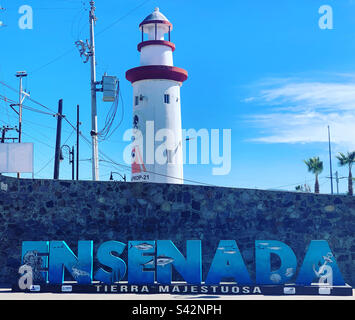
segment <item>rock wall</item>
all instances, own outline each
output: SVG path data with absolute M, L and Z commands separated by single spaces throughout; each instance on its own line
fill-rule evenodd
M 355 197 L 345 196 L 318 195 L 301 193 L 184 185 L 78 181 L 63 181 L 19 179 L 0 176 L 0 284 L 10 284 L 17 280 L 22 240 L 65 240 L 71 249 L 76 252 L 78 240 L 94 240 L 94 256 L 99 245 L 104 241 L 115 240 L 127 243 L 128 240 L 172 240 L 183 253 L 186 240 L 201 239 L 203 254 L 203 278 L 205 278 L 219 241 L 232 239 L 236 240 L 252 279 L 255 273 L 254 248 L 254 240 L 282 240 L 294 250 L 300 267 L 310 240 L 327 240 L 337 260 L 340 270 L 348 284 L 355 286 L 355 245 L 354 241 L 355 225 Z

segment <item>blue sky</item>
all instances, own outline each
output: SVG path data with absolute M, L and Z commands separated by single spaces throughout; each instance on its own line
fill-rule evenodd
M 324 171 L 321 176 L 321 192 L 330 192 L 327 126 L 331 125 L 333 153 L 355 150 L 355 19 L 355 1 L 282 0 L 216 1 L 158 0 L 105 0 L 96 2 L 98 21 L 96 31 L 98 80 L 104 72 L 119 76 L 124 106 L 123 122 L 110 139 L 98 145 L 101 150 L 119 163 L 123 163 L 123 150 L 127 143 L 122 140 L 124 131 L 132 126 L 132 87 L 125 77 L 126 70 L 139 65 L 139 54 L 136 48 L 140 39 L 139 24 L 157 5 L 173 24 L 172 40 L 176 45 L 174 64 L 187 70 L 190 76 L 181 89 L 183 128 L 232 129 L 232 170 L 227 176 L 212 176 L 212 165 L 185 165 L 184 178 L 222 186 L 253 188 L 294 190 L 295 185 L 307 182 L 313 187 L 313 176 L 307 172 L 303 159 L 318 155 L 324 162 Z M 0 5 L 6 9 L 0 13 L 0 19 L 6 26 L 0 28 L 2 43 L 0 54 L 0 80 L 17 89 L 16 71 L 25 70 L 30 74 L 24 83 L 32 98 L 56 111 L 59 98 L 64 100 L 64 113 L 73 124 L 76 120 L 76 104 L 81 106 L 82 133 L 90 138 L 90 65 L 82 63 L 74 42 L 88 38 L 88 1 L 74 0 L 10 0 L 1 0 Z M 35 143 L 35 177 L 52 179 L 56 118 L 24 110 L 24 141 Z M 80 158 L 80 178 L 91 179 L 91 148 L 81 139 Z M 24 4 L 32 6 L 34 15 L 34 30 L 22 30 L 18 27 L 19 7 Z M 317 12 L 321 6 L 327 4 L 333 8 L 333 30 L 322 30 L 317 23 L 322 15 Z M 0 102 L 0 124 L 17 125 L 16 115 L 5 102 Z M 100 174 L 101 180 L 107 180 L 111 171 L 129 172 L 101 161 Z M 75 137 L 70 126 L 64 122 L 62 140 L 71 146 L 75 144 Z M 98 106 L 99 128 L 103 125 L 105 116 L 111 105 L 100 101 Z M 71 179 L 71 169 L 67 160 L 61 163 L 61 179 Z M 0 93 L 12 99 L 17 99 L 16 93 L 1 85 Z M 341 177 L 347 175 L 346 168 L 339 168 L 333 156 L 333 171 L 338 170 Z M 340 181 L 340 192 L 346 192 L 346 179 Z M 41 109 L 31 102 L 26 104 Z M 119 114 L 123 112 L 121 100 Z

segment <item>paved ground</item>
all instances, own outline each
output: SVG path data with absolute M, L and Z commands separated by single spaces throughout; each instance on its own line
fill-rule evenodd
M 355 300 L 355 288 L 353 291 L 353 296 L 344 296 L 346 297 L 338 296 L 273 296 L 251 295 L 220 296 L 204 295 L 187 296 L 179 295 L 157 294 L 142 295 L 130 294 L 63 294 L 41 293 L 15 293 L 5 289 L 0 289 L 0 300 L 186 300 L 253 300 Z

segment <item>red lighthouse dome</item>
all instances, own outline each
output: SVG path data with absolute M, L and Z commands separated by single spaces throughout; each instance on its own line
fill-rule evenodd
M 141 48 L 145 46 L 152 45 L 165 45 L 169 47 L 174 51 L 176 46 L 171 42 L 171 35 L 172 25 L 168 19 L 159 11 L 159 8 L 155 8 L 154 12 L 146 17 L 140 24 L 139 27 L 142 33 L 142 42 L 138 44 L 138 51 L 141 52 Z M 148 34 L 148 40 L 144 42 L 144 34 Z M 165 40 L 165 34 L 168 34 L 168 40 Z
M 172 30 L 172 25 L 168 19 L 160 12 L 159 8 L 155 8 L 154 12 L 146 17 L 143 21 L 139 26 L 142 29 L 144 26 L 145 25 L 158 23 L 168 25 L 166 26 L 170 27 L 170 30 Z
M 141 54 L 140 60 L 140 67 L 134 68 L 127 71 L 126 78 L 132 83 L 140 80 L 151 79 L 161 79 L 174 80 L 180 82 L 184 82 L 188 76 L 186 70 L 179 68 L 173 66 L 173 53 L 175 50 L 175 44 L 171 42 L 171 36 L 172 24 L 159 10 L 159 8 L 155 8 L 154 12 L 149 15 L 140 23 L 139 27 L 142 33 L 142 40 L 138 45 L 138 50 Z M 148 40 L 144 39 L 146 33 L 148 36 Z M 164 38 L 168 35 L 168 39 Z

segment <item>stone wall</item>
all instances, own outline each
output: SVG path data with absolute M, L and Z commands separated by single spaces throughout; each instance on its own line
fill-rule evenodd
M 203 279 L 205 277 L 219 242 L 219 239 L 235 239 L 253 280 L 255 272 L 254 249 L 254 240 L 277 240 L 285 242 L 294 250 L 299 264 L 302 263 L 306 250 L 311 240 L 327 240 L 337 260 L 340 269 L 347 283 L 354 286 L 355 282 L 355 245 L 354 241 L 355 223 L 355 197 L 306 194 L 301 193 L 184 185 L 78 181 L 65 181 L 18 179 L 0 176 L 0 283 L 7 284 L 14 282 L 18 276 L 17 271 L 20 264 L 21 242 L 27 240 L 65 240 L 75 253 L 78 240 L 94 240 L 94 253 L 103 241 L 116 240 L 127 243 L 128 240 L 172 240 L 183 253 L 186 240 L 201 239 L 203 254 Z

